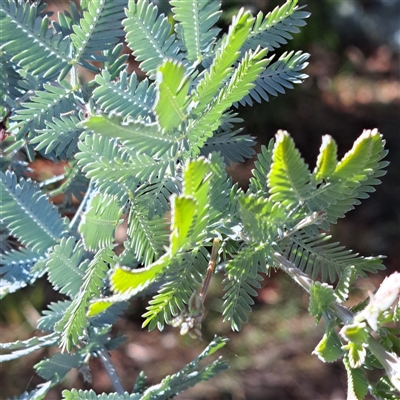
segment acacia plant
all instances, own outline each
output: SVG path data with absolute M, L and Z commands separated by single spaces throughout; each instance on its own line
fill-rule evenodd
M 324 135 L 314 171 L 307 167 L 287 131 L 280 131 L 259 154 L 247 192 L 232 183 L 225 171 L 227 163 L 242 161 L 253 155 L 253 137 L 239 134 L 241 121 L 236 111 L 238 105 L 248 106 L 284 92 L 307 78 L 303 72 L 309 55 L 301 52 L 285 52 L 276 60 L 272 52 L 298 33 L 310 14 L 291 0 L 264 16 L 240 9 L 224 35 L 216 26 L 221 13 L 220 0 L 170 0 L 172 19 L 158 13 L 157 6 L 148 0 L 81 0 L 79 9 L 72 1 L 69 10 L 50 18 L 43 3 L 18 0 L 0 0 L 2 156 L 1 169 L 1 224 L 3 243 L 1 297 L 11 294 L 44 276 L 65 299 L 47 305 L 36 328 L 42 333 L 27 340 L 1 344 L 1 361 L 13 360 L 45 347 L 56 347 L 60 350 L 34 367 L 45 383 L 19 397 L 25 399 L 40 399 L 74 367 L 89 375 L 89 359 L 99 356 L 114 383 L 115 393 L 97 395 L 92 391 L 64 390 L 64 399 L 166 399 L 194 384 L 209 379 L 228 366 L 221 358 L 202 366 L 198 363 L 224 345 L 227 339 L 216 337 L 200 356 L 176 374 L 166 377 L 160 384 L 148 387 L 142 373 L 129 393 L 122 386 L 108 353 L 122 342 L 111 334 L 111 327 L 136 296 L 150 296 L 143 327 L 163 329 L 164 324 L 171 324 L 194 337 L 200 337 L 207 287 L 216 269 L 223 275 L 223 318 L 237 331 L 246 320 L 261 280 L 280 268 L 310 294 L 310 315 L 326 321 L 326 332 L 314 352 L 324 363 L 342 359 L 348 374 L 348 399 L 363 399 L 369 392 L 379 399 L 396 399 L 400 388 L 399 333 L 389 324 L 400 320 L 399 307 L 392 307 L 400 290 L 399 273 L 389 277 L 375 295 L 352 311 L 344 306 L 356 278 L 383 269 L 382 257 L 362 257 L 329 240 L 328 229 L 374 190 L 388 163 L 382 160 L 387 152 L 378 130 L 366 130 L 339 162 L 335 140 Z M 36 157 L 69 162 L 64 174 L 39 183 L 27 178 L 28 162 Z M 121 54 L 124 39 L 146 77 L 127 72 L 127 56 Z M 122 253 L 115 253 L 115 229 L 124 219 L 127 223 L 127 236 Z M 380 381 L 369 381 L 367 369 L 384 368 Z M 49 198 L 62 192 L 64 201 L 56 207 Z M 87 83 L 79 75 L 86 69 L 95 76 Z

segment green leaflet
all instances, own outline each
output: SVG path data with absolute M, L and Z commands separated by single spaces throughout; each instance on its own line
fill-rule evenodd
M 81 123 L 87 128 L 103 136 L 110 138 L 115 138 L 119 140 L 126 146 L 135 151 L 145 153 L 152 156 L 157 156 L 168 152 L 177 140 L 173 135 L 163 135 L 159 128 L 158 124 L 154 123 L 147 123 L 139 121 L 132 121 L 124 122 L 121 117 L 114 116 L 106 117 L 104 114 L 99 116 L 92 116 L 87 120 Z
M 116 198 L 105 194 L 99 194 L 91 199 L 87 211 L 83 214 L 81 222 L 79 226 L 79 231 L 82 235 L 84 245 L 87 250 L 92 251 L 96 251 L 111 245 L 113 241 L 116 227 L 120 222 L 120 218 L 122 213 L 122 209 L 120 204 Z
M 310 300 L 308 309 L 311 316 L 316 316 L 317 321 L 319 321 L 323 313 L 327 311 L 327 309 L 331 304 L 335 302 L 335 298 L 333 288 L 325 283 L 321 283 L 317 281 L 312 284 L 310 292 Z
M 311 176 L 307 166 L 304 162 L 289 135 L 286 131 L 278 131 L 276 137 L 276 141 L 273 153 L 273 159 L 271 169 L 268 175 L 268 185 L 272 200 L 292 207 L 303 203 L 312 189 L 310 185 L 310 180 Z
M 330 135 L 324 135 L 322 138 L 322 143 L 319 154 L 317 160 L 317 164 L 314 173 L 315 179 L 319 182 L 325 179 L 330 177 L 335 170 L 337 165 L 337 146 L 335 142 Z
M 160 126 L 167 132 L 174 128 L 178 127 L 186 118 L 186 105 L 188 101 L 188 92 L 190 84 L 190 80 L 185 74 L 186 70 L 183 64 L 175 61 L 167 60 L 164 64 L 159 67 L 157 73 L 158 100 L 155 106 L 155 108 Z
M 172 7 L 173 16 L 175 20 L 179 22 L 175 28 L 178 34 L 181 34 L 187 53 L 187 59 L 192 62 L 201 61 L 209 52 L 216 39 L 220 29 L 211 27 L 217 23 L 221 13 L 221 4 L 220 0 L 172 0 L 170 3 Z
M 96 2 L 89 2 L 87 9 L 83 13 L 83 17 L 78 24 L 73 25 L 74 33 L 71 34 L 71 40 L 73 47 L 74 63 L 78 63 L 90 70 L 97 72 L 97 68 L 87 61 L 104 61 L 104 56 L 99 54 L 99 52 L 113 48 L 124 34 L 122 29 L 121 20 L 124 16 L 123 4 L 121 1 L 113 2 L 105 0 L 96 0 Z
M 343 362 L 346 369 L 347 375 L 347 390 L 348 394 L 347 398 L 350 400 L 363 400 L 368 392 L 368 382 L 363 369 L 361 368 L 352 368 L 347 357 L 343 357 Z
M 86 314 L 89 302 L 93 297 L 99 297 L 102 286 L 110 265 L 114 265 L 114 253 L 110 248 L 106 248 L 99 251 L 89 265 L 86 271 L 80 291 L 68 307 L 62 319 L 55 325 L 55 331 L 60 333 L 61 339 L 60 343 L 61 349 L 70 352 L 73 346 L 78 344 L 81 339 L 88 324 Z
M 22 244 L 35 251 L 41 254 L 58 242 L 65 233 L 66 229 L 66 220 L 62 219 L 55 206 L 50 203 L 46 195 L 30 180 L 26 180 L 22 177 L 18 183 L 16 174 L 7 170 L 5 174 L 0 171 L 0 186 L 2 205 L 0 208 L 0 218 L 6 225 L 12 234 L 20 240 Z M 42 221 L 39 226 L 36 221 Z
M 171 247 L 171 254 L 174 255 L 183 248 L 190 242 L 190 231 L 195 220 L 195 217 L 199 208 L 196 200 L 191 197 L 185 196 L 174 197 L 172 202 Z
M 150 117 L 154 119 L 153 107 L 156 99 L 155 84 L 150 82 L 147 78 L 140 81 L 135 72 L 131 74 L 129 78 L 126 69 L 120 73 L 117 81 L 111 75 L 109 71 L 105 69 L 102 73 L 96 75 L 95 80 L 99 86 L 93 91 L 93 97 L 96 101 L 97 106 L 106 113 L 117 113 L 122 117 L 143 118 Z M 90 121 L 97 116 L 93 116 L 88 120 Z M 88 128 L 99 132 L 93 128 Z
M 44 74 L 44 77 L 53 78 L 64 69 L 66 73 L 71 67 L 70 63 L 72 59 L 69 54 L 70 44 L 70 37 L 64 37 L 59 33 L 55 33 L 50 24 L 50 19 L 46 16 L 43 18 L 38 15 L 38 8 L 36 4 L 25 3 L 17 5 L 14 0 L 5 0 L 1 2 L 0 11 L 0 38 L 3 52 L 14 62 L 24 68 L 29 72 L 36 75 Z
M 58 382 L 61 382 L 65 376 L 72 368 L 76 368 L 83 362 L 84 356 L 80 354 L 56 353 L 51 358 L 40 361 L 35 367 L 36 372 L 44 379 L 49 381 L 53 379 Z
M 165 248 L 169 242 L 169 224 L 164 216 L 154 215 L 149 219 L 149 213 L 148 206 L 150 202 L 146 203 L 146 196 L 142 199 L 136 196 L 130 203 L 130 207 L 128 219 L 128 228 L 127 230 L 128 240 L 124 243 L 126 252 L 132 251 L 137 261 L 141 263 L 145 266 L 149 265 L 163 253 Z
M 166 253 L 156 261 L 147 267 L 136 269 L 129 269 L 117 266 L 111 275 L 110 280 L 112 290 L 117 293 L 129 293 L 130 296 L 133 296 L 147 287 L 153 282 L 154 282 L 156 277 L 163 272 L 165 268 L 169 265 L 171 258 L 171 254 Z
M 287 218 L 287 211 L 279 203 L 275 203 L 269 199 L 257 194 L 244 195 L 239 198 L 239 211 L 246 233 L 247 231 L 255 243 L 272 243 L 277 235 L 278 229 L 282 229 L 284 223 Z
M 207 107 L 217 94 L 224 82 L 231 74 L 233 69 L 232 66 L 240 55 L 240 49 L 250 33 L 251 27 L 254 20 L 250 13 L 242 10 L 233 19 L 228 33 L 223 39 L 216 52 L 216 55 L 210 68 L 205 72 L 204 76 L 199 82 L 196 88 L 196 94 L 193 98 L 193 102 L 197 104 L 194 113 L 200 115 Z
M 12 351 L 8 354 L 0 354 L 0 361 L 4 362 L 16 359 L 20 357 L 31 353 L 40 349 L 44 347 L 51 346 L 55 345 L 59 340 L 59 336 L 56 332 L 42 337 L 34 337 L 24 341 L 17 341 L 10 343 L 0 343 L 0 351 Z
M 84 254 L 83 246 L 81 241 L 76 242 L 75 237 L 70 237 L 68 239 L 63 238 L 60 243 L 53 248 L 46 263 L 49 280 L 52 283 L 53 287 L 61 293 L 65 294 L 72 298 L 77 295 L 83 282 L 84 275 L 90 261 L 86 260 L 82 261 Z
M 330 322 L 323 337 L 316 347 L 312 353 L 318 356 L 321 361 L 326 362 L 334 362 L 344 354 L 341 348 L 342 344 L 334 328 L 334 324 Z
M 159 66 L 163 64 L 168 59 L 179 60 L 178 52 L 180 50 L 174 35 L 171 35 L 172 27 L 167 18 L 162 14 L 158 16 L 158 8 L 148 0 L 138 0 L 136 1 L 129 1 L 129 6 L 126 12 L 127 19 L 123 20 L 123 24 L 126 34 L 126 40 L 129 47 L 132 51 L 137 61 L 141 62 L 140 67 L 143 71 L 147 72 L 150 77 L 154 77 Z

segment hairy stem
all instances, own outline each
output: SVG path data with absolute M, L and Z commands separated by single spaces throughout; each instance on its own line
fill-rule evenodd
M 98 356 L 101 361 L 109 376 L 114 388 L 119 395 L 121 395 L 125 393 L 125 391 L 122 385 L 122 383 L 114 366 L 107 351 L 104 347 L 97 351 Z

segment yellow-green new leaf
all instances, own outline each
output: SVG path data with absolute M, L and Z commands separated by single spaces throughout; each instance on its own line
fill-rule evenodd
M 213 62 L 210 68 L 205 74 L 198 84 L 195 97 L 193 100 L 197 105 L 194 112 L 198 115 L 206 108 L 218 93 L 224 82 L 231 75 L 232 69 L 232 65 L 236 62 L 240 55 L 240 50 L 250 34 L 254 20 L 249 11 L 244 12 L 242 8 L 236 17 L 234 17 L 228 33 L 223 39 L 218 49 Z
M 334 362 L 344 354 L 341 348 L 342 344 L 334 328 L 334 324 L 330 323 L 323 337 L 312 353 L 318 356 L 318 358 L 324 362 Z
M 288 132 L 280 130 L 276 136 L 276 141 L 273 153 L 273 160 L 270 172 L 268 175 L 268 187 L 270 188 L 271 198 L 273 201 L 280 202 L 285 205 L 291 205 L 296 206 L 300 203 L 304 202 L 310 194 L 312 188 L 310 184 L 311 175 L 307 166 L 301 156 Z
M 344 179 L 351 179 L 359 174 L 366 175 L 366 173 L 370 173 L 370 171 L 364 171 L 365 168 L 371 160 L 371 156 L 374 156 L 374 148 L 383 146 L 381 136 L 375 128 L 374 130 L 365 130 L 355 142 L 351 150 L 347 152 L 340 162 L 338 164 L 334 172 L 334 177 Z
M 335 142 L 330 135 L 324 135 L 322 139 L 322 144 L 320 148 L 320 152 L 318 156 L 317 163 L 314 173 L 314 175 L 317 181 L 321 181 L 331 176 L 332 173 L 334 172 L 337 165 L 337 146 Z
M 117 293 L 127 293 L 132 297 L 144 289 L 150 284 L 155 281 L 157 275 L 161 274 L 169 264 L 171 259 L 171 254 L 166 253 L 152 264 L 145 268 L 131 269 L 119 266 L 115 268 L 110 279 L 112 290 Z
M 157 73 L 158 93 L 158 100 L 155 107 L 155 111 L 158 117 L 159 124 L 165 131 L 169 131 L 174 128 L 178 127 L 186 118 L 186 112 L 185 110 L 188 99 L 188 92 L 190 84 L 189 76 L 185 76 L 185 68 L 183 64 L 176 61 L 168 60 L 159 68 Z
M 84 245 L 87 250 L 92 251 L 96 251 L 102 248 L 110 246 L 114 239 L 115 230 L 120 220 L 122 209 L 119 203 L 115 197 L 103 194 L 97 194 L 91 201 L 87 211 L 82 217 L 82 221 L 79 227 L 79 231 L 82 235 Z
M 198 208 L 196 200 L 192 197 L 186 196 L 173 197 L 172 203 L 171 244 L 171 254 L 173 255 L 190 243 L 190 232 L 196 217 Z

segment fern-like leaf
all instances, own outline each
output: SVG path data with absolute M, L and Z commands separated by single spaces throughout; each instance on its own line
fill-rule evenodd
M 80 121 L 76 116 L 61 116 L 61 118 L 53 118 L 53 123 L 45 119 L 46 128 L 37 130 L 38 135 L 29 142 L 38 144 L 35 148 L 37 151 L 44 150 L 44 154 L 49 155 L 54 151 L 56 157 L 62 160 L 70 159 L 77 149 L 78 139 L 83 130 L 77 126 Z
M 165 135 L 161 132 L 158 124 L 154 123 L 147 123 L 140 121 L 134 121 L 130 119 L 124 123 L 121 117 L 112 116 L 108 117 L 101 115 L 99 116 L 92 116 L 88 120 L 83 122 L 84 126 L 103 136 L 111 138 L 117 138 L 124 146 L 129 147 L 131 152 L 144 153 L 150 156 L 159 156 L 168 152 L 179 139 L 173 135 Z
M 87 268 L 80 291 L 67 309 L 62 319 L 56 324 L 55 329 L 61 336 L 61 340 L 60 344 L 62 349 L 70 352 L 73 346 L 78 344 L 88 324 L 86 314 L 90 299 L 99 295 L 110 264 L 114 264 L 113 257 L 114 253 L 110 248 L 106 248 L 99 251 Z
M 33 283 L 41 274 L 41 272 L 32 273 L 31 268 L 40 260 L 44 259 L 43 254 L 27 249 L 21 248 L 17 251 L 13 250 L 0 255 L 0 270 L 1 280 L 0 299 L 4 297 L 7 294 L 12 293 L 24 287 Z
M 73 95 L 74 89 L 64 80 L 61 85 L 44 84 L 43 90 L 36 91 L 34 96 L 31 96 L 28 102 L 22 104 L 24 108 L 16 109 L 16 115 L 11 118 L 18 123 L 13 128 L 20 128 L 16 136 L 18 140 L 23 137 L 29 130 L 32 137 L 36 130 L 45 128 L 45 121 L 50 121 L 54 118 L 60 118 L 62 114 L 67 114 L 68 112 L 73 111 L 74 105 Z
M 178 194 L 180 189 L 176 178 L 169 176 L 165 176 L 164 179 L 160 179 L 159 181 L 152 184 L 145 183 L 145 184 L 139 186 L 134 193 L 134 196 L 137 196 L 140 200 L 141 203 L 147 202 L 148 214 L 148 218 L 152 219 L 154 214 L 161 216 L 170 208 L 169 199 L 172 194 Z
M 124 10 L 120 1 L 115 2 L 104 0 L 98 0 L 95 2 L 89 2 L 87 10 L 83 12 L 83 17 L 78 24 L 73 25 L 74 32 L 71 36 L 74 52 L 74 62 L 79 63 L 86 68 L 96 72 L 97 69 L 87 61 L 105 61 L 105 57 L 98 52 L 112 49 L 124 34 L 122 28 L 121 21 L 124 16 Z
M 186 107 L 188 100 L 188 93 L 190 84 L 190 80 L 185 75 L 185 69 L 184 64 L 168 60 L 158 68 L 157 76 L 158 98 L 155 107 L 155 111 L 157 115 L 160 126 L 167 132 L 179 126 L 187 118 Z
M 71 369 L 76 368 L 84 361 L 84 355 L 77 353 L 73 354 L 67 353 L 56 353 L 50 358 L 44 359 L 35 365 L 35 370 L 43 379 L 51 381 L 55 383 L 61 382 L 65 376 Z
M 358 276 L 366 277 L 367 272 L 374 273 L 384 268 L 382 264 L 382 259 L 378 257 L 362 257 L 350 250 L 345 250 L 344 246 L 340 246 L 337 242 L 327 242 L 331 237 L 323 233 L 310 238 L 306 232 L 297 232 L 286 239 L 282 244 L 282 248 L 287 259 L 314 279 L 320 275 L 323 282 L 329 281 L 333 282 L 345 272 L 349 266 L 354 266 L 355 272 Z
M 2 66 L 0 69 L 0 106 L 11 108 L 15 101 L 17 99 L 23 95 L 24 90 L 20 83 L 22 77 L 19 72 L 19 68 L 13 63 L 8 60 L 4 55 L 0 55 L 0 62 Z M 4 115 L 0 115 L 0 117 L 4 117 Z
M 272 138 L 267 146 L 261 146 L 261 151 L 258 155 L 257 160 L 254 165 L 256 167 L 252 171 L 252 177 L 250 178 L 249 191 L 255 193 L 259 191 L 264 192 L 266 197 L 269 195 L 269 191 L 267 183 L 267 176 L 270 171 L 270 169 L 272 162 L 272 157 L 274 145 L 274 141 Z
M 217 49 L 215 57 L 211 66 L 207 69 L 202 77 L 197 84 L 196 91 L 193 101 L 196 106 L 194 113 L 199 115 L 206 109 L 216 96 L 226 80 L 231 76 L 234 64 L 240 56 L 240 50 L 250 33 L 252 24 L 254 20 L 249 12 L 244 12 L 241 10 L 233 19 L 228 32 L 224 37 Z
M 154 180 L 162 179 L 168 170 L 173 172 L 175 156 L 167 154 L 160 159 L 156 159 L 146 154 L 131 154 L 128 148 L 121 149 L 117 141 L 97 135 L 87 135 L 84 142 L 80 142 L 78 146 L 81 151 L 74 156 L 79 160 L 79 163 L 82 167 L 82 171 L 86 174 L 87 178 L 92 178 L 96 181 L 106 182 L 113 181 L 120 183 L 136 181 L 144 181 L 148 179 L 152 182 Z
M 187 52 L 187 59 L 192 62 L 200 61 L 210 52 L 211 48 L 215 41 L 220 29 L 216 28 L 211 28 L 218 22 L 221 12 L 221 4 L 220 0 L 172 0 L 171 3 L 174 20 L 180 22 L 176 28 L 177 32 L 182 31 L 181 35 Z
M 325 183 L 320 185 L 318 189 L 310 192 L 307 204 L 310 210 L 324 210 L 326 214 L 326 220 L 331 223 L 336 223 L 338 218 L 344 217 L 345 213 L 353 209 L 356 205 L 360 204 L 360 200 L 369 197 L 369 193 L 375 191 L 374 186 L 382 183 L 378 178 L 384 175 L 388 162 L 381 160 L 386 156 L 387 152 L 384 148 L 385 142 L 378 130 L 366 130 L 356 141 L 353 147 L 336 166 L 333 172 L 328 176 L 327 171 L 324 177 Z M 330 169 L 332 171 L 334 163 Z
M 34 337 L 27 340 L 21 341 L 17 341 L 10 343 L 0 343 L 0 350 L 10 352 L 9 354 L 4 354 L 0 355 L 0 361 L 3 362 L 10 361 L 26 355 L 45 347 L 51 346 L 57 343 L 59 335 L 55 333 L 42 337 Z
M 42 254 L 50 247 L 57 243 L 65 233 L 66 229 L 66 221 L 61 218 L 55 206 L 50 203 L 46 195 L 39 190 L 37 186 L 30 180 L 26 180 L 23 178 L 18 182 L 15 174 L 7 170 L 6 174 L 0 173 L 0 183 L 2 203 L 2 207 L 0 207 L 0 219 L 5 223 L 12 234 L 20 240 L 20 242 L 32 250 Z M 40 225 L 37 221 L 41 221 Z
M 149 80 L 145 79 L 139 82 L 135 72 L 129 78 L 125 70 L 121 73 L 117 82 L 112 81 L 112 76 L 107 70 L 103 70 L 101 74 L 96 75 L 95 80 L 99 86 L 93 91 L 93 97 L 96 101 L 97 106 L 106 113 L 113 111 L 124 118 L 128 117 L 137 118 L 150 118 L 155 119 L 153 111 L 153 107 L 156 99 L 155 84 L 149 84 Z
M 311 175 L 299 152 L 295 147 L 294 142 L 286 131 L 277 131 L 275 146 L 273 152 L 273 159 L 270 172 L 268 175 L 268 185 L 272 200 L 293 207 L 305 202 L 312 188 L 310 183 Z
M 55 326 L 61 319 L 70 305 L 73 300 L 66 300 L 57 302 L 57 303 L 53 302 L 48 305 L 48 310 L 44 310 L 42 313 L 43 315 L 39 320 L 36 328 L 46 332 L 54 332 Z
M 238 331 L 241 329 L 242 322 L 247 322 L 247 313 L 251 312 L 251 307 L 254 303 L 253 297 L 258 295 L 255 289 L 261 288 L 259 281 L 262 280 L 261 276 L 254 272 L 260 268 L 265 269 L 265 255 L 263 249 L 256 250 L 249 247 L 245 247 L 236 255 L 234 259 L 230 260 L 226 266 L 226 277 L 223 281 L 225 293 L 223 297 L 224 301 L 223 307 L 224 309 L 223 314 L 224 320 L 229 321 L 232 329 Z
M 300 84 L 309 76 L 301 72 L 308 64 L 309 53 L 295 52 L 283 53 L 278 60 L 272 63 L 265 70 L 256 81 L 254 87 L 249 94 L 238 102 L 242 105 L 253 105 L 253 100 L 260 103 L 264 100 L 269 102 L 269 96 L 278 96 L 278 94 L 284 94 L 287 89 L 292 89 L 294 88 L 293 84 Z M 272 57 L 268 60 L 271 61 Z
M 82 236 L 85 249 L 92 251 L 97 251 L 102 248 L 111 246 L 113 242 L 116 228 L 120 222 L 120 218 L 123 210 L 120 203 L 115 197 L 104 194 L 98 194 L 91 199 L 87 209 L 82 217 L 82 219 L 78 229 Z
M 187 132 L 188 138 L 192 146 L 192 156 L 201 149 L 208 138 L 212 136 L 213 132 L 220 126 L 223 113 L 235 103 L 244 97 L 254 87 L 254 83 L 268 61 L 264 58 L 265 52 L 261 50 L 259 51 L 246 53 L 232 76 L 224 88 L 222 88 L 217 98 L 209 105 L 207 110 L 200 116 L 194 119 L 189 121 Z M 206 92 L 206 97 L 212 94 Z M 197 113 L 197 108 L 192 112 Z M 205 78 L 199 85 L 207 79 Z
M 175 39 L 175 35 L 171 33 L 173 29 L 167 18 L 162 14 L 158 16 L 158 8 L 148 0 L 133 0 L 129 2 L 129 6 L 126 12 L 127 18 L 122 22 L 125 28 L 127 44 L 132 51 L 137 61 L 140 61 L 140 68 L 150 76 L 154 78 L 158 67 L 168 59 L 178 60 L 182 57 L 178 56 L 179 48 Z
M 142 326 L 144 327 L 148 325 L 150 330 L 157 325 L 161 330 L 165 322 L 170 324 L 173 317 L 176 317 L 179 313 L 185 309 L 185 305 L 189 304 L 189 300 L 191 296 L 198 288 L 201 283 L 208 265 L 208 253 L 205 248 L 201 248 L 191 253 L 185 253 L 181 259 L 175 261 L 169 269 L 165 277 L 166 282 L 150 302 L 146 313 L 142 316 L 146 319 Z
M 81 241 L 77 242 L 74 237 L 67 238 L 69 239 L 63 238 L 52 250 L 46 263 L 49 279 L 55 289 L 61 293 L 73 298 L 78 294 L 83 282 L 84 276 L 89 263 L 89 260 L 83 260 L 84 256 L 84 249 Z
M 254 154 L 254 148 L 255 142 L 253 137 L 248 135 L 239 135 L 240 130 L 235 131 L 218 133 L 207 139 L 200 151 L 200 154 L 207 157 L 214 152 L 219 152 L 224 158 L 226 164 L 243 162 Z
M 249 48 L 254 49 L 260 46 L 269 50 L 268 51 L 278 48 L 282 45 L 287 44 L 287 40 L 292 40 L 293 38 L 292 34 L 300 33 L 299 27 L 302 27 L 306 25 L 305 19 L 306 19 L 310 16 L 310 12 L 301 11 L 305 6 L 299 7 L 297 6 L 298 0 L 288 0 L 284 5 L 276 7 L 273 11 L 269 12 L 264 18 L 263 12 L 258 13 L 251 33 L 244 47 L 244 51 Z
M 128 222 L 128 239 L 124 246 L 128 249 L 132 249 L 138 261 L 142 262 L 146 266 L 150 264 L 164 252 L 164 248 L 168 243 L 168 238 L 169 234 L 168 229 L 168 223 L 165 218 L 157 215 L 154 215 L 152 219 L 148 218 L 148 204 L 133 200 L 130 207 Z
M 71 59 L 69 54 L 70 50 L 70 37 L 64 37 L 59 33 L 54 33 L 50 26 L 50 19 L 46 16 L 43 18 L 37 14 L 37 5 L 14 0 L 3 0 L 0 6 L 0 38 L 1 50 L 9 56 L 13 62 L 24 68 L 30 73 L 38 75 L 42 74 L 49 79 L 54 77 L 64 69 L 69 70 Z

